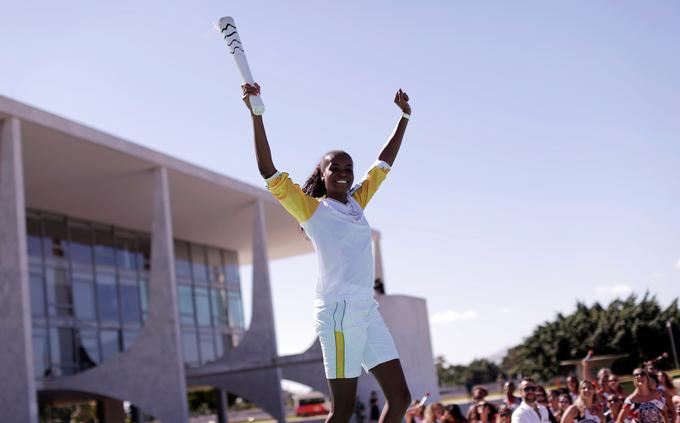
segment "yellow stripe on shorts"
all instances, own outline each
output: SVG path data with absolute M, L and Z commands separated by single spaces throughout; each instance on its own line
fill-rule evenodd
M 343 332 L 335 331 L 336 355 L 336 378 L 345 378 L 345 361 L 344 340 L 344 336 Z

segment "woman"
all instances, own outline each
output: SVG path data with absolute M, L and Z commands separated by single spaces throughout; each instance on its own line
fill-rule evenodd
M 409 408 L 408 412 L 406 413 L 405 418 L 406 423 L 423 423 L 424 419 L 425 407 L 424 405 L 420 405 L 420 400 L 414 400 Z
M 548 393 L 547 399 L 548 403 L 548 409 L 557 420 L 559 421 L 561 417 L 559 416 L 560 412 L 559 401 L 560 391 L 556 389 L 551 389 Z
M 612 423 L 617 421 L 620 411 L 621 411 L 624 399 L 623 396 L 616 394 L 612 394 L 608 399 L 608 410 L 604 414 L 605 420 L 606 418 L 607 423 Z
M 443 420 L 446 423 L 468 423 L 467 419 L 463 416 L 459 406 L 456 404 L 450 404 L 445 407 L 444 411 Z
M 626 397 L 627 395 L 626 391 L 623 388 L 620 384 L 618 378 L 615 374 L 611 373 L 610 374 L 607 383 L 609 387 L 609 392 L 610 390 L 611 394 L 618 395 L 622 397 Z
M 435 409 L 434 411 L 435 404 L 430 404 L 426 406 L 424 413 L 424 423 L 441 423 L 437 418 L 435 414 Z
M 568 407 L 561 420 L 561 423 L 605 423 L 605 419 L 597 402 L 596 392 L 592 383 L 588 380 L 582 380 L 579 385 L 579 396 L 572 405 Z
M 576 376 L 570 375 L 572 376 L 568 376 L 566 382 L 571 399 L 572 404 L 579 396 L 579 384 L 578 380 Z
M 356 399 L 357 381 L 363 366 L 367 372 L 372 373 L 383 390 L 386 400 L 380 419 L 380 423 L 399 423 L 403 418 L 411 399 L 394 342 L 377 308 L 378 304 L 373 297 L 374 265 L 372 250 L 371 230 L 363 211 L 390 170 L 397 156 L 411 113 L 408 95 L 399 88 L 393 99 L 402 113 L 395 129 L 380 153 L 377 161 L 359 184 L 353 187 L 354 177 L 352 157 L 344 151 L 335 150 L 325 154 L 302 189 L 291 181 L 287 173 L 279 172 L 273 163 L 262 117 L 252 113 L 248 97 L 260 95 L 260 85 L 243 84 L 243 100 L 250 112 L 253 124 L 257 164 L 270 192 L 299 223 L 317 251 L 320 274 L 317 283 L 314 306 L 315 326 L 322 348 L 325 371 L 331 394 L 331 409 L 326 422 L 337 423 L 348 422 L 352 416 Z
M 551 423 L 558 423 L 558 421 L 552 412 L 549 406 L 548 400 L 548 396 L 544 387 L 538 384 L 536 392 L 536 402 L 539 404 L 545 406 L 548 412 L 549 419 Z
M 655 389 L 650 388 L 649 376 L 645 370 L 638 368 L 633 371 L 633 382 L 635 389 L 633 393 L 624 401 L 624 405 L 617 419 L 617 423 L 668 423 L 665 411 L 665 403 L 663 395 Z
M 659 381 L 659 386 L 671 394 L 672 397 L 678 394 L 677 390 L 673 384 L 672 380 L 666 372 L 659 370 L 657 374 Z
M 567 393 L 564 393 L 560 394 L 559 399 L 559 409 L 558 414 L 555 415 L 556 418 L 561 421 L 562 417 L 566 414 L 566 411 L 572 404 L 573 403 L 571 395 L 568 391 Z
M 647 371 L 649 389 L 658 391 L 663 397 L 664 402 L 665 406 L 665 413 L 667 417 L 667 421 L 671 422 L 675 421 L 675 410 L 672 404 L 672 395 L 665 388 L 665 386 L 661 385 L 660 381 L 657 375 L 658 371 L 655 370 L 654 372 Z
M 495 417 L 496 411 L 495 407 L 491 404 L 485 401 L 481 401 L 474 405 L 472 407 L 468 415 L 468 421 L 471 423 L 495 423 Z
M 512 409 L 506 404 L 502 404 L 499 409 L 497 414 L 496 423 L 511 423 Z

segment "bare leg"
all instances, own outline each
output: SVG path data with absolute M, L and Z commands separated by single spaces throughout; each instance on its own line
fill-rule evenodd
M 356 401 L 357 387 L 358 378 L 351 378 L 347 379 L 328 379 L 328 382 L 331 394 L 331 412 L 327 415 L 326 423 L 348 423 L 353 415 Z
M 411 397 L 403 372 L 399 359 L 395 359 L 376 366 L 370 370 L 380 385 L 386 398 L 386 403 L 379 421 L 379 423 L 400 423 L 404 417 L 406 411 L 411 401 Z

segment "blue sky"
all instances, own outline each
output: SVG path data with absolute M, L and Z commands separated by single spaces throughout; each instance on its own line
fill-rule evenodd
M 393 172 L 367 211 L 369 221 L 381 231 L 387 292 L 424 296 L 428 302 L 434 351 L 455 363 L 492 355 L 519 342 L 536 324 L 573 309 L 577 298 L 590 303 L 649 289 L 666 304 L 677 295 L 680 275 L 680 3 L 672 1 L 467 2 L 459 1 L 349 1 L 337 2 L 215 1 L 185 2 L 152 0 L 143 2 L 39 1 L 10 2 L 0 16 L 0 93 L 261 187 L 255 162 L 249 118 L 240 100 L 239 76 L 221 40 L 211 27 L 221 15 L 234 15 L 256 80 L 260 81 L 267 110 L 265 119 L 276 166 L 302 182 L 325 151 L 340 147 L 351 153 L 359 170 L 372 164 L 400 114 L 391 102 L 395 89 L 402 87 L 412 98 L 413 117 Z M 295 353 L 312 342 L 311 303 L 317 266 L 312 255 L 275 262 L 271 265 L 280 352 Z

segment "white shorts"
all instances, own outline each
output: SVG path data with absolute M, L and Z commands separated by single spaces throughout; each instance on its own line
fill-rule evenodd
M 342 300 L 335 302 L 329 302 L 314 307 L 315 328 L 322 348 L 325 371 L 327 379 L 360 377 L 362 365 L 367 372 L 374 367 L 382 363 L 399 358 L 393 339 L 378 310 L 378 302 L 371 298 L 370 300 Z

